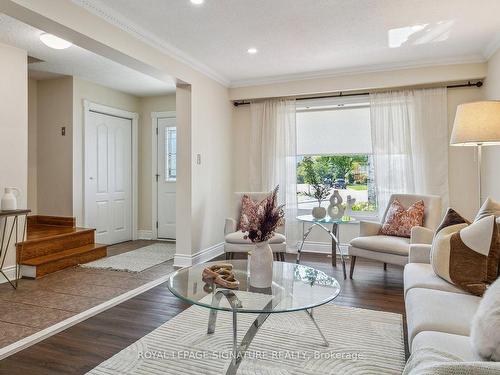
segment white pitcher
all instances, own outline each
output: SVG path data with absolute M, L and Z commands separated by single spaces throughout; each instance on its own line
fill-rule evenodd
M 3 211 L 16 210 L 17 208 L 17 198 L 20 194 L 20 190 L 14 187 L 5 187 L 5 192 L 1 200 L 1 210 Z

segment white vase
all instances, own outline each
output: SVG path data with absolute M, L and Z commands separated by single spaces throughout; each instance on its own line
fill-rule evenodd
M 326 209 L 323 207 L 314 207 L 312 211 L 312 216 L 316 219 L 322 219 L 326 217 L 326 213 L 327 213 Z
M 6 189 L 5 187 L 5 192 L 1 200 L 1 204 L 0 206 L 1 210 L 5 211 L 16 210 L 17 208 L 17 198 L 20 194 L 20 190 L 14 187 L 7 187 Z
M 272 285 L 273 269 L 273 253 L 267 241 L 255 243 L 255 247 L 250 256 L 249 265 L 249 282 L 252 287 L 259 288 L 267 288 Z

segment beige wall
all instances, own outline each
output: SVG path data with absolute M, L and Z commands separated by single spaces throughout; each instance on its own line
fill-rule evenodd
M 27 55 L 25 51 L 2 44 L 0 44 L 0 130 L 0 197 L 4 195 L 4 187 L 16 187 L 20 190 L 21 194 L 18 200 L 18 208 L 25 208 L 27 204 L 28 149 L 28 109 L 27 105 L 28 99 Z M 11 278 L 16 274 L 12 268 L 15 263 L 15 247 L 10 246 L 3 268 Z M 4 219 L 0 219 L 2 225 Z
M 448 82 L 484 78 L 487 71 L 487 63 L 478 63 L 474 64 L 460 64 L 425 67 L 351 74 L 339 75 L 314 79 L 309 79 L 233 88 L 230 89 L 230 100 L 236 100 L 272 97 L 306 95 L 342 91 L 382 89 L 423 85 L 427 86 L 437 82 Z
M 56 79 L 38 81 L 37 100 L 37 195 L 38 208 L 37 212 L 41 215 L 72 216 L 72 162 L 73 158 L 72 151 L 72 133 L 73 111 L 72 98 L 73 80 L 70 76 Z M 62 126 L 66 128 L 66 135 L 62 137 L 61 130 Z
M 50 148 L 50 155 L 67 155 L 71 149 L 73 164 L 60 165 L 55 169 L 42 168 L 40 190 L 53 178 L 53 174 L 62 174 L 66 178 L 57 180 L 58 190 L 49 189 L 43 192 L 45 199 L 53 203 L 64 190 L 64 211 L 62 201 L 58 203 L 59 207 L 45 206 L 42 211 L 46 214 L 76 216 L 78 225 L 83 225 L 83 212 L 82 205 L 83 181 L 82 177 L 83 165 L 83 132 L 84 100 L 139 114 L 139 215 L 138 229 L 151 230 L 151 177 L 151 112 L 168 111 L 175 111 L 175 94 L 162 96 L 141 98 L 74 77 L 62 79 L 37 81 L 30 79 L 29 86 L 29 172 L 29 201 L 36 211 L 37 181 L 37 148 L 44 150 Z M 37 105 L 38 101 L 45 104 L 59 101 L 59 107 L 57 111 L 42 111 L 40 115 L 44 116 L 42 125 L 46 130 L 49 123 L 56 131 L 61 121 L 60 116 L 72 110 L 73 117 L 71 122 L 67 126 L 67 138 L 56 138 L 41 136 L 37 142 L 38 121 Z M 71 189 L 75 189 L 72 193 L 72 205 L 68 206 L 67 192 Z M 72 92 L 68 93 L 68 83 L 72 79 Z M 73 100 L 58 101 L 63 96 Z M 68 173 L 72 175 L 72 181 L 67 178 Z M 41 87 L 39 93 L 36 87 Z
M 72 199 L 72 213 L 77 219 L 77 224 L 83 225 L 83 142 L 84 100 L 131 112 L 139 113 L 139 99 L 132 95 L 121 92 L 75 77 L 74 76 L 73 81 L 72 105 L 73 109 L 73 151 L 72 178 L 74 187 Z
M 488 146 L 484 148 L 484 160 L 482 174 L 482 195 L 483 199 L 490 196 L 499 201 L 500 201 L 500 175 L 499 171 L 500 157 L 500 146 Z M 488 71 L 485 89 L 486 91 L 486 98 L 489 100 L 500 100 L 500 48 L 491 58 L 488 62 Z
M 231 141 L 228 135 L 231 131 L 231 108 L 228 95 L 228 89 L 222 84 L 182 62 L 149 45 L 91 13 L 66 0 L 43 1 L 33 0 L 5 0 L 0 3 L 0 11 L 35 26 L 74 42 L 82 47 L 133 68 L 161 79 L 174 76 L 179 84 L 190 84 L 190 95 L 177 95 L 176 102 L 178 123 L 185 120 L 181 127 L 187 133 L 177 135 L 189 137 L 178 151 L 181 156 L 180 164 L 188 168 L 188 174 L 179 174 L 177 181 L 177 190 L 191 194 L 177 194 L 176 207 L 182 216 L 177 215 L 177 225 L 188 235 L 177 236 L 177 248 L 180 253 L 193 255 L 203 249 L 209 248 L 223 241 L 223 227 L 224 219 L 229 211 L 231 186 Z M 203 162 L 200 166 L 193 163 L 195 153 L 201 153 Z M 196 230 L 192 231 L 191 217 L 196 217 Z M 208 183 L 216 185 L 210 189 L 204 189 Z M 203 212 L 208 216 L 202 218 L 195 216 Z M 179 108 L 190 113 L 179 114 Z M 188 99 L 191 103 L 180 103 Z
M 28 81 L 28 184 L 27 201 L 28 207 L 32 210 L 32 214 L 37 214 L 37 94 L 38 86 L 36 80 L 30 78 Z
M 152 123 L 151 112 L 158 112 L 175 111 L 175 94 L 162 96 L 148 97 L 140 98 L 139 103 L 139 197 L 139 209 L 138 230 L 152 230 L 152 185 L 154 178 L 152 170 Z

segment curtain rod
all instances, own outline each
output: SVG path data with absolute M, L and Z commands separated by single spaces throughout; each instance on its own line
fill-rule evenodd
M 333 94 L 321 96 L 301 97 L 296 99 L 297 101 L 306 100 L 316 99 L 333 98 L 340 97 L 361 96 L 365 96 L 370 94 L 370 92 L 354 93 L 346 93 L 340 92 L 337 94 Z M 471 87 L 475 87 L 479 88 L 483 86 L 483 81 L 478 81 L 474 83 L 468 81 L 467 83 L 461 84 L 447 85 L 446 88 L 454 88 Z M 251 101 L 244 101 L 246 100 L 239 101 L 237 100 L 232 103 L 236 107 L 243 105 L 249 105 Z

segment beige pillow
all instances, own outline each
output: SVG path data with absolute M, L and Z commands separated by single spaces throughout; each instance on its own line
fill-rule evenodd
M 487 216 L 494 215 L 496 218 L 497 227 L 500 232 L 500 202 L 496 201 L 489 197 L 488 197 L 481 207 L 474 221 L 477 221 Z M 500 234 L 497 238 L 496 257 L 491 257 L 491 260 L 488 265 L 489 269 L 489 280 L 494 281 L 500 274 L 500 270 L 499 266 L 500 258 Z
M 500 217 L 500 202 L 498 202 L 489 197 L 488 197 L 481 207 L 477 215 L 476 216 L 475 221 L 476 221 L 490 215 L 494 215 L 496 217 Z
M 498 231 L 493 214 L 470 224 L 453 209 L 449 209 L 437 231 L 432 244 L 431 255 L 431 263 L 435 273 L 445 280 L 470 293 L 480 296 L 484 293 L 486 287 L 496 279 L 489 271 L 493 268 L 488 266 L 496 262 L 498 267 L 498 250 L 497 245 Z

